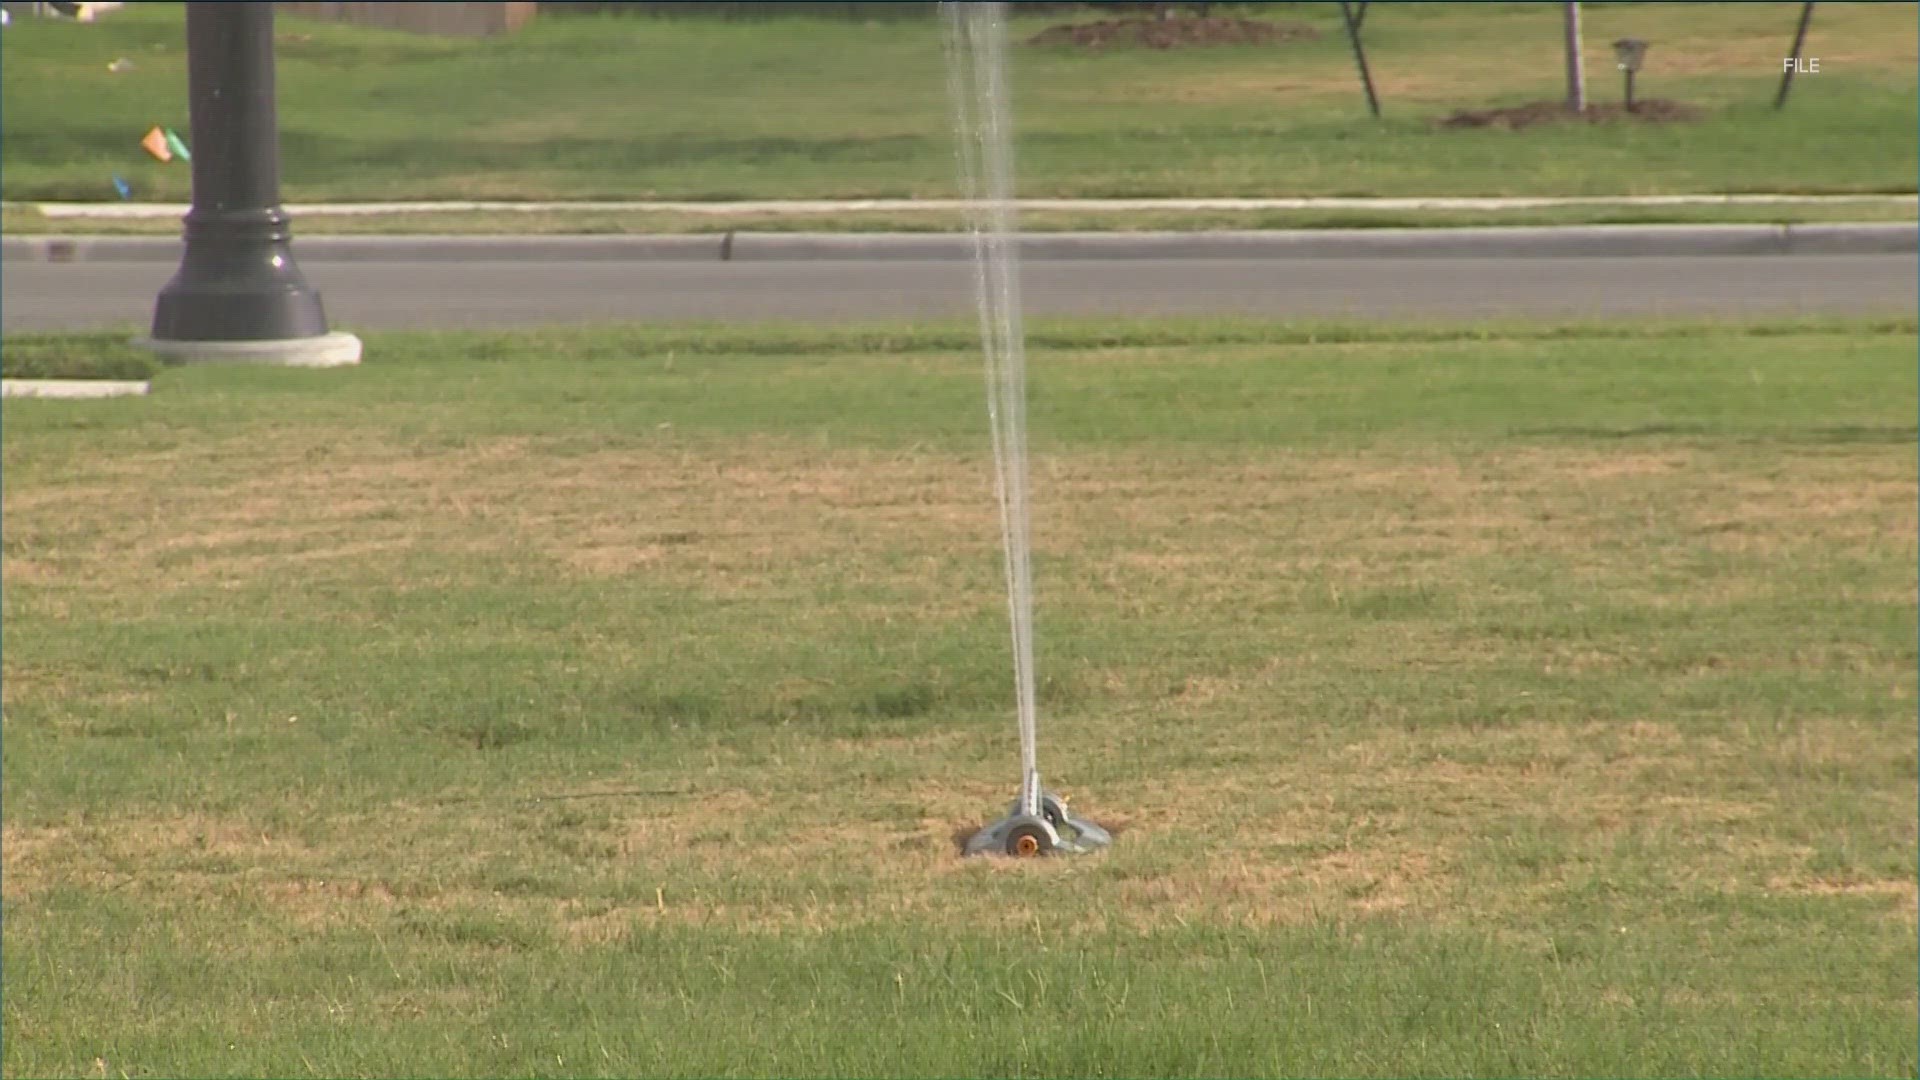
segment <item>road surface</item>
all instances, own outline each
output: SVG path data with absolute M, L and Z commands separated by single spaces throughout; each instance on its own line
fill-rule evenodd
M 1034 315 L 1247 315 L 1277 317 L 1677 316 L 1711 314 L 1912 313 L 1920 290 L 1920 263 L 1910 254 L 1600 258 L 1092 259 L 1029 262 L 1023 270 L 1026 311 Z M 337 329 L 490 328 L 592 320 L 677 321 L 841 321 L 962 316 L 972 309 L 970 266 L 959 261 L 679 262 L 564 261 L 336 262 L 302 256 L 296 254 Z M 0 330 L 17 331 L 142 326 L 174 266 L 156 261 L 50 263 L 10 260 L 0 268 Z

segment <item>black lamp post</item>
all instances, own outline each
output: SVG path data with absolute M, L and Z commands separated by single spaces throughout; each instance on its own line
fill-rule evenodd
M 1625 84 L 1625 108 L 1629 113 L 1635 110 L 1635 96 L 1634 91 L 1636 74 L 1641 67 L 1648 47 L 1648 42 L 1638 39 L 1627 38 L 1616 40 L 1613 44 L 1619 69 L 1624 72 Z
M 192 206 L 185 218 L 185 251 L 178 271 L 157 296 L 149 348 L 184 361 L 217 359 L 317 366 L 357 362 L 361 343 L 350 334 L 329 333 L 319 296 L 302 275 L 291 254 L 289 220 L 280 204 L 273 43 L 273 3 L 192 2 L 186 5 L 192 157 Z

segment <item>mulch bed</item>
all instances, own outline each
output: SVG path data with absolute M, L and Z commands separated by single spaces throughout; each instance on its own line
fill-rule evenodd
M 1543 123 L 1578 122 L 1596 123 L 1619 122 L 1683 122 L 1699 119 L 1705 112 L 1696 107 L 1665 99 L 1648 99 L 1636 102 L 1633 111 L 1629 113 L 1621 103 L 1589 104 L 1583 113 L 1576 113 L 1568 109 L 1563 101 L 1536 102 L 1514 107 L 1484 110 L 1459 110 L 1438 122 L 1440 126 L 1451 128 L 1499 128 L 1516 130 Z
M 1139 47 L 1163 49 L 1205 46 L 1274 44 L 1317 37 L 1319 33 L 1311 26 L 1222 17 L 1197 17 L 1181 16 L 1168 19 L 1136 18 L 1051 26 L 1031 38 L 1029 44 L 1044 46 L 1071 46 L 1095 50 L 1118 47 Z

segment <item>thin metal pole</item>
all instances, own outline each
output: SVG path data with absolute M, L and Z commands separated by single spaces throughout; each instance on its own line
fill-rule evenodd
M 1347 34 L 1353 49 L 1371 114 L 1376 119 L 1380 118 L 1381 112 L 1360 37 L 1358 27 L 1350 0 L 1340 0 L 1340 5 Z
M 1814 0 L 1808 0 L 1803 6 L 1790 55 L 1784 71 L 1774 106 L 1776 110 L 1782 109 L 1786 103 L 1794 75 L 1799 63 L 1815 5 Z
M 1583 114 L 1586 104 L 1581 38 L 1580 6 L 1577 0 L 1570 0 L 1564 4 L 1565 48 L 1566 58 L 1568 106 L 1571 111 Z
M 1358 31 L 1363 29 L 1365 19 L 1371 0 L 1359 0 L 1355 5 L 1354 30 Z

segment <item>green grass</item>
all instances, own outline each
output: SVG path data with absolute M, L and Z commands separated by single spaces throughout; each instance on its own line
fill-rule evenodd
M 1608 42 L 1629 34 L 1653 41 L 1642 92 L 1699 105 L 1707 118 L 1682 125 L 1556 125 L 1519 132 L 1439 130 L 1433 121 L 1455 110 L 1554 98 L 1562 92 L 1557 9 L 1535 4 L 1384 4 L 1368 18 L 1367 42 L 1388 118 L 1368 120 L 1332 4 L 1272 8 L 1261 16 L 1312 24 L 1318 38 L 1274 47 L 1090 53 L 1020 45 L 1013 70 L 1021 192 L 1039 196 L 1548 194 L 1571 195 L 1730 191 L 1911 192 L 1916 186 L 1920 36 L 1913 4 L 1832 4 L 1818 9 L 1808 47 L 1823 69 L 1800 79 L 1785 113 L 1769 108 L 1798 4 L 1642 4 L 1592 7 L 1585 22 L 1591 97 L 1602 102 L 1616 95 Z M 954 186 L 938 26 L 932 19 L 864 24 L 798 19 L 763 22 L 544 17 L 514 36 L 476 43 L 281 19 L 278 73 L 284 191 L 289 200 L 436 198 L 665 198 L 949 196 Z M 0 151 L 8 162 L 0 189 L 6 199 L 113 200 L 112 175 L 128 178 L 138 199 L 185 200 L 189 168 L 147 159 L 137 140 L 154 123 L 188 133 L 180 6 L 141 4 L 90 27 L 24 19 L 0 39 Z M 1020 17 L 1013 36 L 1024 43 L 1053 17 Z M 120 56 L 138 65 L 119 75 L 106 70 Z
M 1001 579 L 976 347 L 964 326 L 372 335 L 358 370 L 168 369 L 148 399 L 0 404 L 4 529 L 0 1063 L 7 1075 L 1118 1075 L 1912 1076 L 1916 1067 L 1916 323 L 1827 319 L 1753 324 L 1394 326 L 1178 322 L 1035 327 L 1032 398 L 1044 770 L 1082 812 L 1119 829 L 1113 850 L 1083 860 L 1014 865 L 958 859 L 954 838 L 1004 807 L 1017 773 Z
M 12 379 L 71 379 L 148 380 L 161 368 L 153 353 L 132 347 L 127 334 L 109 333 L 87 334 L 12 334 L 0 340 L 0 377 Z

